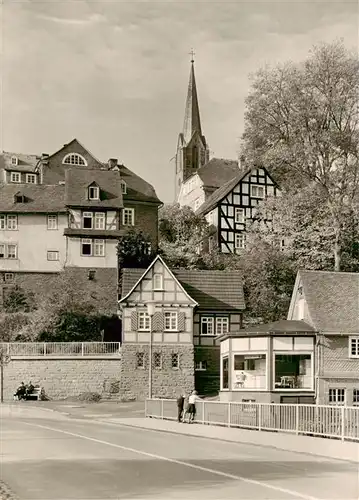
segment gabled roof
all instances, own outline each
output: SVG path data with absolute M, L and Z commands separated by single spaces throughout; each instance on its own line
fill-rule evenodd
M 102 162 L 95 157 L 80 141 L 75 138 L 69 142 L 65 144 L 59 149 L 55 152 L 50 155 L 49 155 L 47 159 L 51 159 L 52 157 L 56 155 L 65 148 L 67 148 L 72 145 L 76 145 L 77 144 L 82 148 L 97 162 L 101 164 Z
M 334 272 L 320 271 L 299 270 L 296 282 L 297 286 L 301 281 L 303 289 L 303 293 L 306 300 L 313 326 L 318 330 L 325 332 L 355 333 L 359 334 L 359 273 Z M 293 293 L 292 302 L 296 293 L 294 288 Z
M 28 213 L 38 212 L 42 213 L 53 212 L 66 212 L 64 201 L 64 186 L 59 185 L 9 184 L 0 185 L 0 211 L 3 212 Z M 14 203 L 14 197 L 16 194 L 22 195 L 26 198 L 26 203 Z
M 142 280 L 145 275 L 150 271 L 157 261 L 160 261 L 167 270 L 174 280 L 178 282 L 183 291 L 187 296 L 194 306 L 198 305 L 194 298 L 190 296 L 178 279 L 170 269 L 164 261 L 160 255 L 158 255 L 146 270 L 141 269 L 141 275 L 134 283 L 130 289 L 126 294 L 122 294 L 122 298 L 120 299 L 119 303 L 124 302 L 132 293 L 138 285 Z
M 229 310 L 244 310 L 245 306 L 242 277 L 240 271 L 196 270 L 175 269 L 171 271 L 189 295 L 198 303 L 198 307 L 203 310 Z M 122 296 L 125 297 L 134 286 L 141 278 L 144 273 L 144 269 L 128 269 L 126 268 L 122 270 Z
M 125 182 L 127 187 L 127 191 L 123 198 L 126 200 L 132 200 L 139 201 L 152 202 L 159 205 L 162 203 L 157 196 L 156 192 L 152 185 L 137 175 L 132 171 L 122 164 L 119 168 L 121 178 Z
M 36 167 L 39 161 L 39 157 L 37 155 L 17 153 L 7 152 L 3 151 L 0 157 L 0 170 L 3 169 L 11 171 L 24 172 L 36 172 Z M 11 165 L 11 157 L 16 157 L 18 161 L 18 165 Z
M 232 179 L 238 174 L 239 170 L 238 163 L 236 160 L 232 160 L 220 158 L 213 158 L 203 166 L 198 169 L 196 173 L 202 181 L 204 187 L 213 188 L 218 188 Z

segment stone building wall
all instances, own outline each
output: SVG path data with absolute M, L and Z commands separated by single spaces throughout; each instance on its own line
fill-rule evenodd
M 84 392 L 96 392 L 100 394 L 110 393 L 109 385 L 117 383 L 119 387 L 120 383 L 121 369 L 121 361 L 120 357 L 114 357 L 105 359 L 73 358 L 66 358 L 36 359 L 32 358 L 20 359 L 13 358 L 11 362 L 4 369 L 4 400 L 11 400 L 14 392 L 21 382 L 27 384 L 30 380 L 35 385 L 39 385 L 44 387 L 46 395 L 51 399 L 55 400 L 65 398 L 69 396 L 76 396 Z
M 153 355 L 160 352 L 162 356 L 162 365 L 161 369 L 153 367 L 152 374 L 152 397 L 173 398 L 177 396 L 179 391 L 191 392 L 194 388 L 194 350 L 193 345 L 160 344 L 153 346 Z M 148 344 L 134 344 L 124 343 L 121 347 L 122 358 L 121 369 L 121 393 L 125 396 L 130 397 L 134 397 L 139 400 L 143 400 L 148 397 L 149 377 L 149 369 L 148 360 L 149 348 Z M 179 353 L 179 368 L 174 370 L 171 366 L 171 357 L 172 353 Z M 137 353 L 144 353 L 144 368 L 137 368 Z

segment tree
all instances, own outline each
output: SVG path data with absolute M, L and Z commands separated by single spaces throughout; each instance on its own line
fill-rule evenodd
M 120 269 L 127 268 L 147 268 L 155 257 L 155 253 L 151 247 L 151 242 L 148 236 L 141 231 L 139 231 L 132 229 L 127 232 L 120 240 L 118 246 L 118 261 Z
M 30 292 L 26 293 L 19 285 L 14 285 L 6 296 L 4 300 L 3 308 L 6 313 L 30 312 L 36 308 L 34 298 L 34 294 Z
M 341 270 L 343 249 L 347 236 L 346 232 L 348 215 L 358 211 L 359 167 L 359 108 L 358 104 L 359 86 L 359 63 L 356 54 L 348 51 L 340 41 L 330 44 L 323 44 L 314 48 L 307 60 L 299 64 L 288 63 L 273 69 L 265 68 L 257 72 L 253 78 L 252 89 L 246 101 L 245 125 L 242 152 L 249 163 L 267 166 L 280 181 L 281 185 L 291 196 L 304 186 L 315 186 L 315 192 L 321 199 L 321 206 L 326 222 L 332 230 L 328 237 L 336 271 Z
M 186 206 L 181 208 L 179 204 L 164 205 L 160 210 L 159 215 L 159 246 L 160 252 L 164 257 L 170 266 L 175 268 L 182 267 L 193 269 L 200 267 L 202 261 L 198 252 L 198 248 L 200 244 L 209 234 L 209 225 L 204 217 L 196 215 L 190 207 Z

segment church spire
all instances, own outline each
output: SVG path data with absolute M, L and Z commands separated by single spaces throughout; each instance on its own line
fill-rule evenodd
M 194 69 L 194 52 L 192 48 L 190 55 L 191 55 L 191 65 L 190 74 L 187 97 L 183 130 L 183 136 L 186 143 L 188 144 L 192 137 L 195 132 L 198 132 L 200 136 L 202 136 L 199 107 L 197 92 Z

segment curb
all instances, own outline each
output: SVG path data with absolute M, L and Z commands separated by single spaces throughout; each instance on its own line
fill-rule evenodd
M 284 452 L 293 453 L 301 455 L 311 456 L 325 459 L 353 464 L 357 464 L 356 460 L 352 460 L 344 458 L 338 458 L 330 457 L 323 455 L 317 454 L 301 451 L 296 451 L 284 449 L 273 445 L 260 444 L 243 441 L 234 441 L 229 439 L 209 436 L 205 436 L 197 435 L 185 432 L 176 432 L 175 430 L 161 429 L 155 429 L 143 426 L 119 422 L 111 422 L 104 420 L 94 420 L 102 423 L 120 426 L 129 427 L 133 429 L 138 429 L 155 432 L 165 433 L 180 436 L 193 437 L 191 438 L 219 441 L 233 444 L 238 445 L 245 445 L 252 446 L 260 448 L 266 448 Z M 202 426 L 202 424 L 193 424 L 195 425 Z

